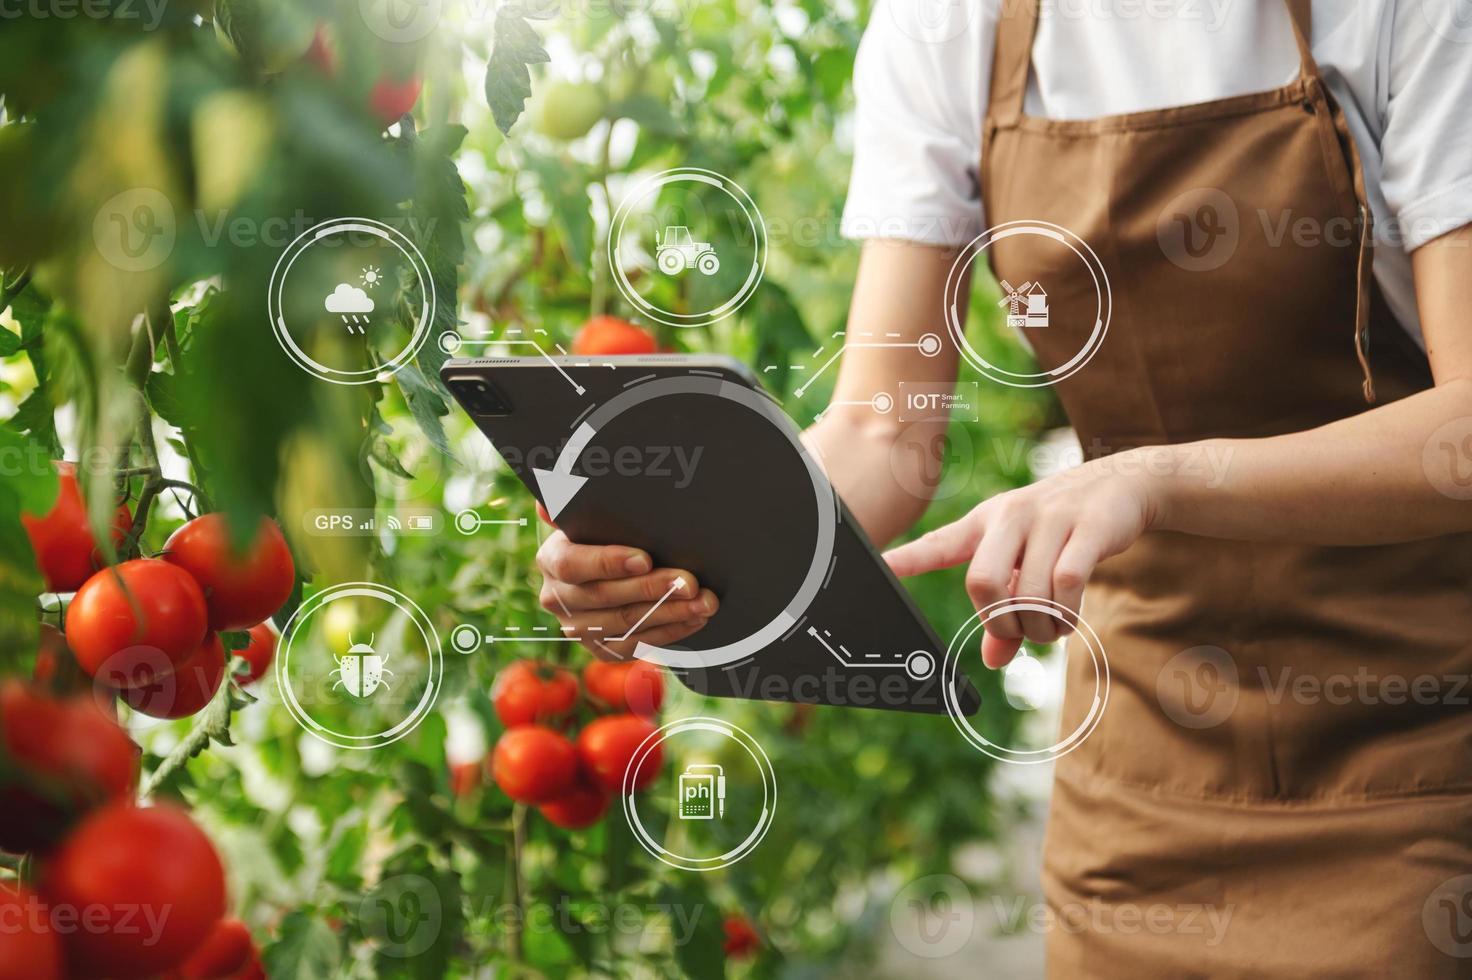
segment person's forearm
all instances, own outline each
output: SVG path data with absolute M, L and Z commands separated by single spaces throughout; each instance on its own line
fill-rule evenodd
M 873 542 L 883 545 L 908 529 L 926 510 L 938 473 L 948 420 L 944 415 L 901 422 L 900 389 L 905 383 L 931 386 L 925 390 L 949 390 L 956 378 L 958 355 L 951 346 L 936 342 L 944 331 L 943 311 L 947 280 L 956 250 L 912 243 L 872 240 L 864 244 L 844 341 L 844 352 L 832 400 L 822 419 L 809 429 L 804 440 L 815 449 L 836 490 Z
M 897 425 L 866 410 L 857 411 L 834 408 L 804 433 L 804 440 L 814 452 L 838 494 L 869 538 L 880 547 L 901 534 L 923 515 L 930 499 L 911 493 L 901 482 L 897 469 L 913 465 L 913 461 L 895 451 L 900 433 Z
M 1275 540 L 1336 545 L 1365 545 L 1403 541 L 1472 530 L 1472 388 L 1472 380 L 1460 379 L 1362 414 L 1308 431 L 1263 439 L 1227 439 L 1131 451 L 1100 464 L 1136 468 L 1150 483 L 1155 511 L 1152 527 L 1205 536 L 1249 540 Z

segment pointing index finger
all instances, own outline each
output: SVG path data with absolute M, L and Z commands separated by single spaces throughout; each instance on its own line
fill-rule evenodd
M 896 576 L 907 577 L 964 563 L 971 559 L 980 540 L 982 532 L 981 522 L 974 511 L 953 522 L 931 531 L 913 541 L 886 552 L 884 557 Z

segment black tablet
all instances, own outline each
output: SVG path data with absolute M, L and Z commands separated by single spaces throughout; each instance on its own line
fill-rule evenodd
M 854 520 L 801 440 L 799 429 L 745 367 L 732 359 L 687 354 L 607 357 L 491 357 L 450 360 L 441 370 L 443 381 L 508 464 L 574 542 L 638 546 L 651 554 L 657 567 L 687 568 L 720 597 L 720 609 L 699 633 L 670 646 L 637 645 L 636 656 L 665 666 L 694 691 L 715 696 L 937 713 L 947 711 L 941 678 L 945 647 Z M 968 715 L 979 707 L 979 696 L 964 675 L 956 674 L 955 704 Z

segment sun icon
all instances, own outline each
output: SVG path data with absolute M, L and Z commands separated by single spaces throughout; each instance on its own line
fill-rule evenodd
M 382 276 L 380 270 L 376 267 L 370 266 L 363 269 L 361 273 L 361 280 L 363 284 L 371 286 L 376 284 L 381 281 Z

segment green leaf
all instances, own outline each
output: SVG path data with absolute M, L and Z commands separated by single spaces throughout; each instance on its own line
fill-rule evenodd
M 454 455 L 440 420 L 449 410 L 445 402 L 416 366 L 405 364 L 396 372 L 395 377 L 416 422 L 429 440 L 438 450 L 453 459 Z
M 45 514 L 56 501 L 58 482 L 47 452 L 33 440 L 0 426 L 0 515 L 0 660 L 6 660 L 34 650 L 37 636 L 36 597 L 46 586 L 37 568 L 30 541 L 20 520 L 21 513 Z
M 560 231 L 569 261 L 580 270 L 588 268 L 595 229 L 590 208 L 587 175 L 577 167 L 571 166 L 565 161 L 528 152 L 525 156 L 525 164 L 533 173 L 552 206 L 554 220 Z
M 465 930 L 464 903 L 459 876 L 432 866 L 423 847 L 410 847 L 387 861 L 382 878 L 360 903 L 358 926 L 374 948 L 375 976 L 406 976 L 422 980 L 436 980 L 451 975 L 450 962 L 461 942 Z
M 487 67 L 485 94 L 498 128 L 506 135 L 524 109 L 526 100 L 531 94 L 530 65 L 544 63 L 550 60 L 539 35 L 526 21 L 526 12 L 504 5 L 497 12 L 494 29 L 492 51 Z
M 330 980 L 335 976 L 342 959 L 340 944 L 337 936 L 325 922 L 302 912 L 292 912 L 282 921 L 279 937 L 264 950 L 266 974 L 275 980 Z

